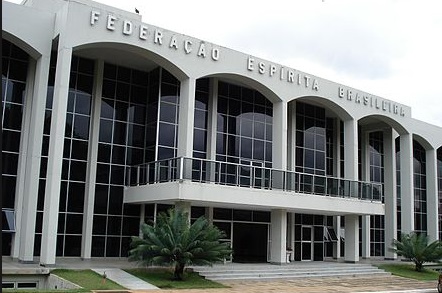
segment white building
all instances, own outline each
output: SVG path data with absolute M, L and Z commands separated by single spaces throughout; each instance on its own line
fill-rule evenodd
M 3 253 L 24 262 L 33 262 L 38 255 L 42 265 L 54 265 L 58 257 L 126 257 L 131 236 L 139 234 L 139 222 L 154 220 L 157 213 L 176 205 L 191 212 L 192 219 L 204 215 L 225 232 L 234 250 L 233 261 L 285 263 L 287 255 L 294 261 L 319 260 L 330 257 L 356 262 L 361 258 L 378 257 L 397 258 L 388 248 L 400 232 L 418 231 L 428 234 L 432 241 L 441 237 L 442 169 L 442 128 L 413 119 L 410 107 L 276 63 L 141 22 L 141 16 L 87 0 L 29 0 L 20 5 L 3 2 L 2 29 L 2 141 Z

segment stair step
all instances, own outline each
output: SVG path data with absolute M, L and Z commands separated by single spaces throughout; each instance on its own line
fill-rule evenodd
M 207 278 L 214 277 L 233 276 L 240 277 L 253 275 L 254 276 L 270 276 L 275 275 L 282 276 L 286 276 L 309 275 L 315 275 L 322 274 L 320 275 L 335 274 L 344 274 L 348 275 L 361 274 L 377 274 L 379 271 L 375 271 L 371 270 L 373 271 L 357 271 L 325 272 L 322 271 L 318 272 L 264 272 L 253 272 L 231 273 L 201 273 L 199 274 Z M 381 273 L 385 273 L 382 271 L 380 271 Z
M 255 280 L 278 279 L 311 278 L 320 277 L 362 276 L 368 276 L 373 275 L 380 276 L 384 275 L 387 276 L 391 274 L 369 264 L 355 264 L 333 263 L 310 263 L 308 264 L 289 264 L 280 266 L 268 264 L 257 265 L 237 264 L 219 265 L 212 267 L 193 267 L 194 271 L 198 272 L 202 276 L 211 280 Z
M 283 279 L 291 279 L 308 278 L 331 277 L 349 277 L 362 275 L 367 276 L 366 274 L 361 274 L 353 273 L 355 274 L 341 273 L 331 273 L 327 274 L 310 274 L 288 275 L 277 275 L 271 276 L 267 275 L 257 276 L 248 276 L 236 277 L 234 276 L 216 277 L 207 278 L 214 281 L 229 280 L 239 280 L 237 279 L 246 280 L 260 280 Z M 391 274 L 384 272 L 380 272 L 378 273 L 373 273 L 369 275 L 374 276 L 372 275 L 380 276 L 388 276 Z

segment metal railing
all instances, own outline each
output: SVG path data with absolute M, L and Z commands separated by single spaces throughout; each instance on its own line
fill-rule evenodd
M 259 189 L 278 190 L 288 191 L 307 194 L 312 194 L 336 197 L 355 198 L 363 200 L 378 201 L 382 201 L 383 187 L 381 183 L 358 181 L 319 175 L 274 169 L 260 166 L 256 166 L 214 161 L 195 158 L 178 157 L 170 159 L 157 161 L 130 167 L 128 169 L 126 185 L 131 186 L 135 186 L 182 180 L 189 180 L 194 182 L 209 183 Z

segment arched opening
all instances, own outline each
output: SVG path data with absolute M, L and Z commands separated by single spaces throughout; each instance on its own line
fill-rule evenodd
M 306 193 L 314 191 L 320 194 L 335 194 L 339 188 L 333 178 L 344 178 L 344 121 L 352 118 L 347 111 L 330 101 L 321 97 L 300 97 L 291 101 L 288 106 L 288 167 L 299 174 L 300 190 Z M 326 257 L 333 257 L 333 251 L 338 241 L 343 245 L 342 239 L 336 238 L 336 229 L 342 228 L 333 226 L 334 220 L 332 216 L 295 213 L 290 216 L 294 218 L 294 241 L 288 247 L 294 246 L 294 260 L 322 260 Z M 311 176 L 322 176 L 316 178 L 330 178 L 322 183 L 316 179 L 314 184 Z

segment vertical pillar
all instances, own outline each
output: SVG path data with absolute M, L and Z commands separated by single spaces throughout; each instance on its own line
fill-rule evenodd
M 284 170 L 288 169 L 287 168 L 287 103 L 283 101 L 273 104 L 273 131 L 272 154 L 273 168 Z
M 188 214 L 188 219 L 190 224 L 191 212 L 191 203 L 187 201 L 178 201 L 176 202 L 175 203 L 175 209 L 179 211 L 181 211 Z
M 181 81 L 180 94 L 179 115 L 178 138 L 178 156 L 183 157 L 187 157 L 191 158 L 193 154 L 194 111 L 195 103 L 195 98 L 196 80 L 193 78 L 189 78 Z
M 273 104 L 273 126 L 272 149 L 272 167 L 284 171 L 272 171 L 272 188 L 279 189 L 284 189 L 288 187 L 285 184 L 285 176 L 286 172 L 282 172 L 287 170 L 287 103 L 283 101 Z
M 396 163 L 395 141 L 394 140 L 393 129 L 390 128 L 384 131 L 383 135 L 384 145 L 384 191 L 385 215 L 384 219 L 385 235 L 385 259 L 397 259 L 397 254 L 389 250 L 394 239 L 396 239 L 397 231 L 397 194 Z
M 208 115 L 208 123 L 207 130 L 208 128 L 207 143 L 207 159 L 212 160 L 216 160 L 216 146 L 217 140 L 216 142 L 217 132 L 217 116 L 218 94 L 218 78 L 210 78 L 209 88 L 210 92 L 209 94 Z
M 435 241 L 439 239 L 438 214 L 438 209 L 439 205 L 438 200 L 438 190 L 437 163 L 437 153 L 436 149 L 430 149 L 426 151 L 426 169 L 427 201 L 427 234 L 429 238 L 429 242 Z
M 16 217 L 18 220 L 16 224 L 17 229 L 12 246 L 12 256 L 17 258 L 23 262 L 32 262 L 34 253 L 35 229 L 36 215 L 40 172 L 41 154 L 46 101 L 50 59 L 50 54 L 43 55 L 36 61 L 31 60 L 28 72 L 28 78 L 26 100 L 24 128 L 21 135 L 23 139 L 20 148 L 19 169 L 17 181 L 19 185 L 17 189 L 15 206 L 17 213 Z
M 413 143 L 412 134 L 407 133 L 400 136 L 400 155 L 401 199 L 401 233 L 409 233 L 415 230 L 414 222 L 414 187 L 413 164 Z
M 344 122 L 344 143 L 345 147 L 344 162 L 344 174 L 346 179 L 353 180 L 358 180 L 358 134 L 357 121 L 353 119 Z
M 294 261 L 295 257 L 295 253 L 294 248 L 295 250 L 295 213 L 291 213 L 290 212 L 289 217 L 290 215 L 288 223 L 289 225 L 288 229 L 290 237 L 289 238 L 289 246 L 292 250 L 290 257 L 290 261 Z
M 281 264 L 286 263 L 286 245 L 287 223 L 287 210 L 277 209 L 279 210 L 271 210 L 271 243 L 270 260 L 272 263 Z
M 288 170 L 295 171 L 296 167 L 296 101 L 291 101 L 293 102 L 290 102 L 288 122 L 288 141 L 287 145 L 288 151 L 288 159 L 287 157 L 288 163 Z
M 46 191 L 45 196 L 41 252 L 40 261 L 41 265 L 55 265 L 55 261 L 59 204 L 62 164 L 63 150 L 69 85 L 71 60 L 72 56 L 72 48 L 68 48 L 60 41 L 59 46 L 54 89 L 54 94 L 50 134 L 49 153 L 47 171 Z
M 83 212 L 82 243 L 81 257 L 84 259 L 91 259 L 92 236 L 93 220 L 95 196 L 95 189 L 97 166 L 98 147 L 101 107 L 102 85 L 104 65 L 104 61 L 100 60 L 95 65 L 95 75 L 92 99 L 90 133 L 88 148 L 88 162 L 86 178 L 85 197 Z
M 345 218 L 345 255 L 344 257 L 346 262 L 354 263 L 359 261 L 359 215 L 346 215 Z
M 141 227 L 141 225 L 145 223 L 145 214 L 146 208 L 145 210 L 146 205 L 145 204 L 141 204 L 140 207 L 140 219 L 139 226 Z M 144 236 L 142 234 L 141 228 L 139 230 L 139 237 L 140 237 Z
M 341 216 L 334 216 L 333 219 L 333 226 L 337 237 L 337 241 L 333 246 L 333 258 L 339 260 L 341 257 Z
M 214 215 L 213 217 L 214 208 L 212 207 L 206 207 L 205 210 L 205 216 L 207 220 L 211 223 L 213 223 L 213 219 Z
M 215 177 L 216 173 L 216 162 L 212 162 L 216 160 L 217 129 L 217 115 L 218 93 L 218 78 L 211 78 L 209 84 L 209 92 L 208 115 L 208 120 L 207 131 L 208 129 L 207 138 L 207 154 L 206 159 L 213 161 L 207 164 L 207 168 L 206 179 L 210 182 L 217 182 Z

